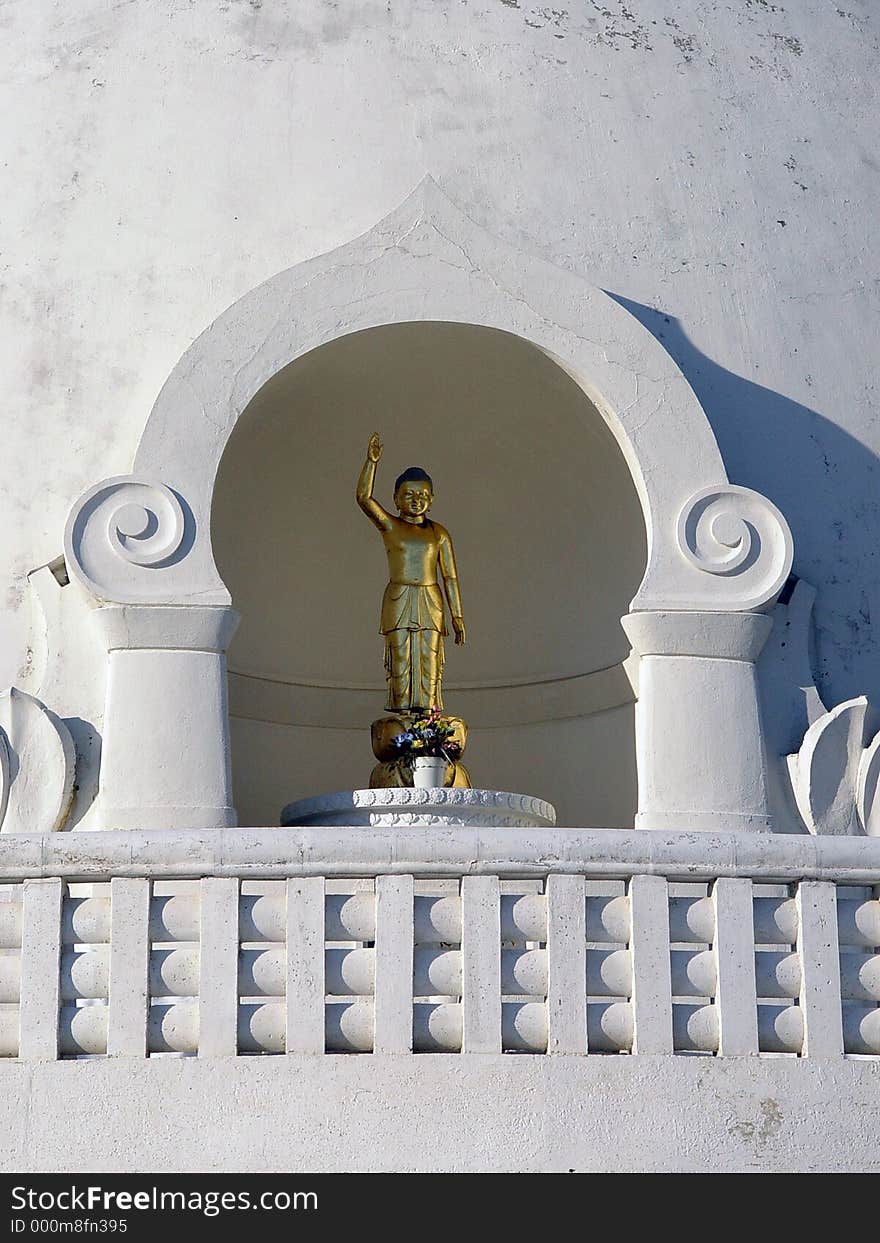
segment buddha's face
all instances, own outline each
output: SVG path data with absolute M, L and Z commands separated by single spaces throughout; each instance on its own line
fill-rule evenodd
M 395 494 L 395 503 L 401 515 L 406 518 L 416 518 L 423 517 L 429 509 L 433 500 L 433 494 L 430 486 L 426 480 L 414 480 L 403 483 Z

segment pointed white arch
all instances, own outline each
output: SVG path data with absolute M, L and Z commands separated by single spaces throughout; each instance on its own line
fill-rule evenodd
M 631 609 L 752 610 L 771 604 L 791 569 L 791 541 L 785 521 L 769 501 L 746 489 L 730 487 L 710 423 L 682 373 L 649 331 L 607 294 L 575 276 L 518 251 L 477 226 L 454 205 L 431 178 L 426 178 L 401 206 L 363 236 L 335 250 L 279 273 L 238 300 L 198 337 L 171 372 L 146 423 L 131 477 L 110 480 L 87 493 L 69 522 L 66 546 L 71 571 L 93 595 L 116 602 L 227 604 L 230 596 L 216 569 L 211 549 L 210 512 L 216 475 L 229 435 L 254 395 L 274 375 L 297 358 L 342 335 L 391 323 L 443 320 L 491 327 L 525 338 L 548 354 L 574 378 L 606 421 L 624 454 L 644 510 L 649 563 Z M 169 491 L 180 500 L 181 517 L 169 500 Z
M 641 502 L 648 536 L 647 569 L 623 625 L 641 659 L 636 722 L 640 828 L 765 831 L 770 827 L 755 662 L 771 621 L 754 613 L 771 605 L 790 572 L 793 549 L 785 519 L 765 497 L 729 483 L 711 426 L 683 374 L 651 334 L 604 291 L 505 244 L 471 222 L 428 178 L 399 208 L 360 239 L 280 273 L 238 300 L 198 338 L 173 369 L 146 423 L 131 475 L 104 480 L 79 499 L 69 518 L 64 538 L 68 571 L 103 607 L 97 611 L 107 644 L 109 665 L 100 794 L 106 824 L 206 826 L 235 823 L 231 791 L 225 650 L 234 626 L 229 593 L 216 568 L 211 545 L 211 507 L 220 460 L 237 421 L 261 387 L 296 359 L 342 336 L 393 323 L 445 321 L 490 327 L 525 339 L 567 370 L 605 421 L 622 449 Z

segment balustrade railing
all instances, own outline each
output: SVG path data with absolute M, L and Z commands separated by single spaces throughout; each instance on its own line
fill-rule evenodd
M 192 876 L 199 864 L 189 861 L 180 879 L 168 878 L 174 864 L 143 868 L 144 875 L 115 875 L 100 859 L 99 834 L 77 844 L 77 859 L 52 874 L 0 884 L 0 1057 L 34 1060 L 89 1056 L 300 1054 L 550 1054 L 880 1056 L 880 892 L 870 880 L 874 844 L 857 867 L 842 862 L 838 879 L 815 879 L 815 859 L 798 880 L 796 862 L 755 864 L 753 876 L 712 873 L 675 862 L 675 840 L 667 836 L 664 875 L 645 851 L 645 871 L 626 863 L 611 877 L 614 831 L 581 833 L 582 862 L 569 841 L 563 870 L 554 870 L 552 851 L 532 860 L 523 844 L 504 853 L 502 832 L 463 860 L 438 866 L 426 844 L 422 859 L 389 847 L 387 871 L 375 857 L 358 877 L 358 852 L 368 830 L 351 830 L 348 864 L 315 875 L 290 831 L 276 839 L 286 847 L 261 877 L 248 854 L 248 833 L 229 831 L 225 875 Z M 651 834 L 618 835 L 631 856 L 633 836 L 648 844 Z M 591 863 L 591 844 L 602 837 L 604 857 Z

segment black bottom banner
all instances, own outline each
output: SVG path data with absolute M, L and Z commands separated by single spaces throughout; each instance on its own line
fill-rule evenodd
M 544 1241 L 553 1234 L 614 1218 L 619 1210 L 632 1227 L 632 1214 L 651 1204 L 651 1216 L 686 1200 L 689 1212 L 702 1207 L 717 1211 L 720 1196 L 726 1202 L 725 1219 L 730 1226 L 738 1214 L 729 1211 L 731 1188 L 717 1186 L 724 1174 L 573 1174 L 326 1174 L 138 1174 L 86 1173 L 82 1174 L 0 1174 L 0 1224 L 11 1238 L 68 1236 L 134 1240 L 214 1237 L 216 1229 L 255 1229 L 254 1243 L 305 1235 L 317 1238 L 348 1224 L 381 1236 L 384 1230 L 433 1235 L 434 1229 L 457 1235 L 472 1228 L 539 1230 Z M 618 1199 L 621 1177 L 650 1183 L 647 1202 L 636 1195 L 628 1207 Z M 812 1190 L 827 1186 L 825 1179 L 812 1181 Z M 799 1196 L 810 1180 L 799 1180 Z

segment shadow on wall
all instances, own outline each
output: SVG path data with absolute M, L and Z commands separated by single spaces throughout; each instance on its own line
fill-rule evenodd
M 815 680 L 825 703 L 830 706 L 862 693 L 880 704 L 880 651 L 871 630 L 872 611 L 880 612 L 880 465 L 876 456 L 849 434 L 813 410 L 717 365 L 692 343 L 675 317 L 612 293 L 613 298 L 638 319 L 667 350 L 690 383 L 715 433 L 731 482 L 757 490 L 772 500 L 787 518 L 794 537 L 794 572 L 817 587 Z

